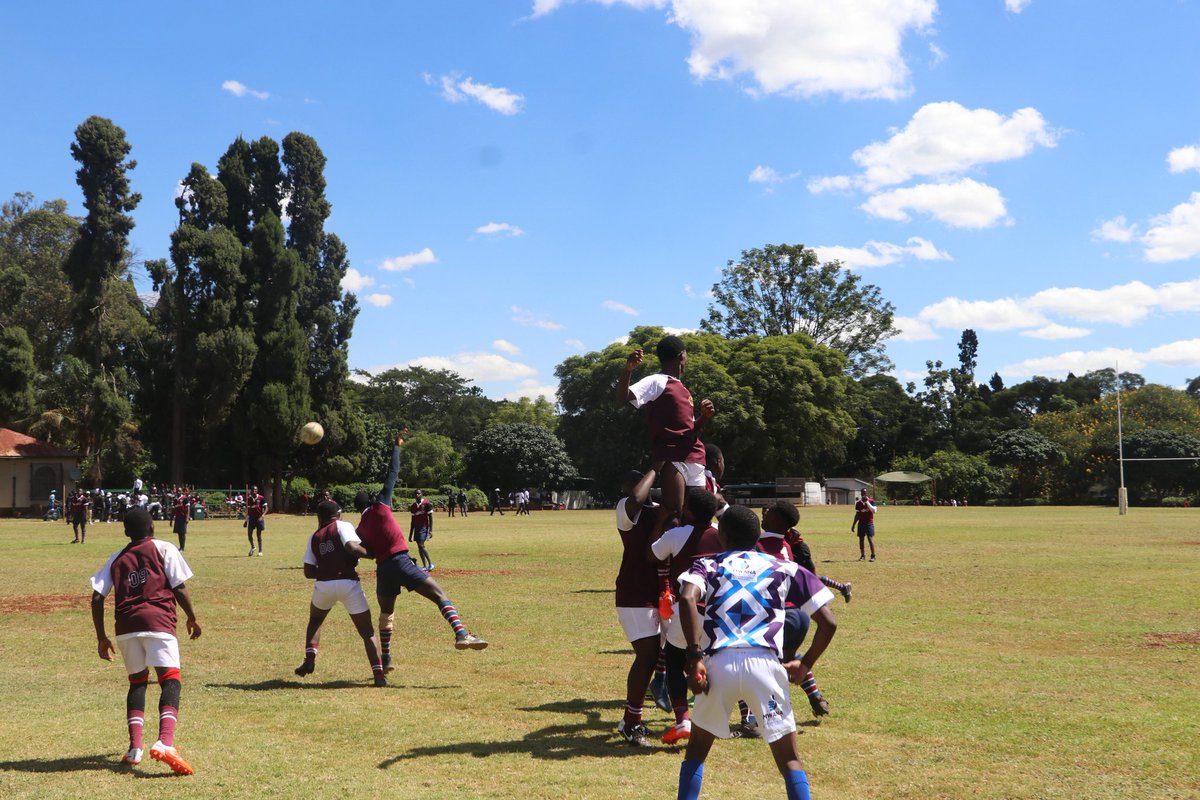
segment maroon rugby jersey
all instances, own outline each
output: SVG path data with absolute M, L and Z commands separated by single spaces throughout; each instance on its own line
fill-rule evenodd
M 659 596 L 657 566 L 646 559 L 647 544 L 658 520 L 659 507 L 644 505 L 636 522 L 629 530 L 618 530 L 623 546 L 622 560 L 616 580 L 615 601 L 616 607 L 635 608 L 657 608 Z
M 651 437 L 651 460 L 705 463 L 705 450 L 695 426 L 695 410 L 692 395 L 679 379 L 668 377 L 665 387 L 659 397 L 646 404 L 647 419 Z
M 384 503 L 374 502 L 363 512 L 356 531 L 366 549 L 372 553 L 378 563 L 382 563 L 395 554 L 409 550 L 402 528 L 396 520 L 390 507 Z
M 248 518 L 253 519 L 257 519 L 263 516 L 264 510 L 265 498 L 260 494 L 246 496 L 246 513 Z
M 188 517 L 189 497 L 185 492 L 177 498 L 173 507 L 173 514 L 176 519 L 185 519 Z
M 339 530 L 339 525 L 344 525 L 353 533 L 353 527 L 348 523 L 335 519 L 315 532 L 310 539 L 310 551 L 312 558 L 306 562 L 315 564 L 317 581 L 339 580 L 360 580 L 355 567 L 355 559 L 346 552 L 342 536 Z M 355 535 L 352 540 L 360 538 Z
M 115 596 L 115 635 L 144 632 L 160 632 L 174 635 L 176 630 L 176 605 L 172 588 L 177 588 L 193 575 L 177 548 L 169 543 L 147 537 L 133 542 L 111 557 L 108 563 L 92 577 L 93 589 L 106 597 L 112 591 Z
M 423 499 L 420 503 L 414 502 L 410 507 L 411 520 L 410 525 L 410 530 L 414 531 L 423 528 L 430 528 L 430 515 L 432 511 L 432 504 L 427 500 Z

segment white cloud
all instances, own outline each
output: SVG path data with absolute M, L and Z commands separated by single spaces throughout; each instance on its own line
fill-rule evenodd
M 521 352 L 519 347 L 509 341 L 502 339 L 497 339 L 492 342 L 493 348 L 509 355 L 516 355 Z
M 895 316 L 892 323 L 901 332 L 894 338 L 898 341 L 921 341 L 934 340 L 940 338 L 929 324 L 917 318 L 900 316 Z
M 395 366 L 401 368 L 416 366 L 432 369 L 442 369 L 454 371 L 464 378 L 475 382 L 506 380 L 531 377 L 538 371 L 531 366 L 511 360 L 495 353 L 477 352 L 461 352 L 451 356 L 421 356 L 399 364 L 370 369 L 373 374 Z
M 1049 128 L 1041 114 L 1034 108 L 1019 109 L 1008 117 L 988 109 L 968 109 L 956 102 L 938 102 L 925 105 L 916 112 L 906 126 L 886 141 L 873 143 L 853 153 L 852 158 L 864 171 L 860 179 L 867 192 L 908 181 L 913 178 L 956 176 L 982 165 L 1012 160 L 1029 154 L 1036 146 L 1055 147 L 1060 134 Z
M 1090 329 L 1065 326 L 1056 323 L 1052 323 L 1036 329 L 1022 331 L 1020 335 L 1043 340 L 1054 340 L 1083 337 L 1091 333 Z
M 1150 218 L 1150 227 L 1140 241 L 1144 246 L 1144 257 L 1151 262 L 1163 262 L 1187 259 L 1200 253 L 1200 192 L 1193 192 L 1187 203 L 1182 203 L 1174 207 L 1170 213 Z
M 907 34 L 929 30 L 937 10 L 936 0 L 841 0 L 837 3 L 784 0 L 739 0 L 735 3 L 710 0 L 594 0 L 605 5 L 623 4 L 637 8 L 669 8 L 668 21 L 691 33 L 692 50 L 687 60 L 691 74 L 701 79 L 731 80 L 745 74 L 755 81 L 751 92 L 806 97 L 828 93 L 845 98 L 896 99 L 910 94 L 910 71 L 903 58 L 903 40 Z M 534 0 L 533 17 L 545 15 L 564 5 L 563 0 Z
M 1122 214 L 1102 223 L 1099 227 L 1092 231 L 1091 235 L 1094 240 L 1127 243 L 1132 242 L 1137 233 L 1137 224 L 1130 224 Z
M 691 284 L 685 283 L 683 286 L 683 290 L 686 297 L 690 299 L 706 299 L 711 298 L 714 296 L 711 288 L 702 292 L 697 291 Z
M 814 248 L 821 262 L 840 261 L 846 269 L 857 269 L 890 265 L 902 260 L 906 256 L 911 256 L 919 260 L 952 260 L 950 256 L 927 240 L 920 237 L 911 237 L 904 246 L 886 242 L 869 241 L 860 248 L 853 248 L 841 246 L 819 246 Z
M 1069 372 L 1079 375 L 1095 370 L 1113 367 L 1118 364 L 1123 371 L 1138 371 L 1144 367 L 1145 359 L 1141 354 L 1129 349 L 1107 348 L 1102 350 L 1086 351 L 1072 351 L 1052 356 L 1033 358 L 1001 367 L 998 371 L 1002 376 L 1022 377 L 1036 375 L 1051 377 L 1065 376 Z
M 375 284 L 375 279 L 359 272 L 353 268 L 348 268 L 340 284 L 340 288 L 344 291 L 349 292 L 357 292 L 365 288 Z
M 522 309 L 515 305 L 511 306 L 512 317 L 512 321 L 522 325 L 539 328 L 547 330 L 561 330 L 565 327 L 558 323 L 542 318 L 539 318 L 530 311 Z
M 386 307 L 392 303 L 393 298 L 391 295 L 383 293 L 373 293 L 368 295 L 364 298 L 367 303 L 380 308 Z
M 552 403 L 557 403 L 558 384 L 544 384 L 535 379 L 526 379 L 521 381 L 516 389 L 503 395 L 502 399 L 514 402 L 518 401 L 523 397 L 536 400 L 540 397 L 544 397 Z
M 748 177 L 748 181 L 752 183 L 760 183 L 773 184 L 782 182 L 783 178 L 772 168 L 767 166 L 757 165 Z
M 1032 0 L 1005 0 L 1005 6 L 1007 10 L 1015 14 L 1021 13 L 1029 4 Z
M 456 72 L 435 78 L 429 74 L 423 75 L 427 84 L 441 86 L 443 98 L 452 103 L 459 103 L 472 99 L 503 115 L 515 115 L 522 110 L 525 100 L 523 95 L 504 88 L 476 82 L 470 77 L 464 77 Z
M 640 312 L 633 308 L 623 303 L 612 300 L 606 300 L 601 303 L 603 308 L 633 316 L 637 316 Z
M 820 193 L 826 191 L 845 191 L 853 188 L 854 184 L 852 180 L 849 176 L 831 176 L 811 179 L 807 184 L 808 190 L 812 193 Z
M 1200 171 L 1200 147 L 1193 145 L 1174 149 L 1170 151 L 1167 158 L 1169 170 L 1172 174 L 1192 170 Z
M 690 334 L 698 333 L 700 329 L 694 328 L 666 326 L 660 326 L 666 334 L 680 336 Z
M 925 184 L 888 191 L 873 196 L 859 207 L 872 216 L 903 222 L 909 221 L 909 211 L 929 214 L 950 227 L 963 228 L 983 228 L 993 226 L 1006 218 L 1005 200 L 996 188 L 967 178 L 954 183 L 944 184 Z
M 525 232 L 519 227 L 506 223 L 490 222 L 478 228 L 474 232 L 485 235 L 505 235 L 515 237 L 523 236 Z
M 919 320 L 938 327 L 979 329 L 991 331 L 1003 331 L 1044 325 L 1048 321 L 1039 313 L 1026 309 L 1021 302 L 1010 298 L 988 301 L 966 301 L 951 297 L 925 307 L 918 314 Z
M 1173 342 L 1153 348 L 1145 353 L 1146 359 L 1151 362 L 1171 367 L 1200 367 L 1200 338 Z
M 586 348 L 585 343 L 581 340 L 572 338 L 564 340 L 564 344 L 575 350 L 585 350 Z
M 1083 320 L 1115 323 L 1127 326 L 1143 318 L 1159 300 L 1159 291 L 1137 280 L 1130 283 L 1099 290 L 1075 287 L 1069 288 L 1051 288 L 1037 292 L 1026 301 L 1031 308 L 1055 313 Z
M 430 248 L 427 247 L 419 251 L 405 255 L 387 259 L 380 265 L 381 269 L 388 271 L 407 271 L 418 265 L 438 263 L 438 259 Z
M 236 80 L 227 80 L 222 83 L 221 88 L 237 97 L 249 96 L 261 100 L 267 100 L 270 96 L 268 92 L 255 90 Z

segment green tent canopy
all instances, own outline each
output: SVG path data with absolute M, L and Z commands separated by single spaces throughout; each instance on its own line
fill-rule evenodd
M 885 482 L 910 483 L 920 483 L 932 480 L 932 477 L 919 472 L 903 471 L 895 471 L 876 476 L 875 480 Z

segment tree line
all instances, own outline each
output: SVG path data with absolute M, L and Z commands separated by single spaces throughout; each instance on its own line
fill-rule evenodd
M 358 311 L 356 297 L 340 287 L 350 264 L 348 246 L 325 226 L 331 211 L 324 174 L 326 159 L 315 140 L 302 133 L 232 142 L 211 170 L 197 161 L 182 175 L 175 203 L 179 221 L 165 246 L 170 257 L 142 262 L 155 294 L 140 298 L 132 277 L 138 262 L 128 242 L 141 196 L 131 189 L 132 149 L 120 126 L 95 116 L 78 126 L 72 146 L 85 215 L 71 216 L 63 199 L 43 201 L 19 191 L 0 211 L 0 423 L 81 451 L 88 484 L 123 486 L 137 476 L 171 483 L 272 486 L 275 503 L 294 476 L 318 486 L 372 480 L 384 473 L 387 445 L 400 423 L 412 427 L 401 479 L 413 486 L 556 486 L 583 475 L 600 494 L 614 492 L 625 469 L 645 462 L 646 430 L 640 415 L 611 401 L 611 389 L 631 348 L 653 349 L 664 330 L 638 326 L 623 343 L 568 358 L 556 367 L 559 397 L 496 402 L 455 372 L 411 367 L 352 374 L 347 350 Z M 963 330 L 955 364 L 932 359 L 920 386 L 891 377 L 885 342 L 896 333 L 892 307 L 876 288 L 800 244 L 748 249 L 724 268 L 705 318 L 685 337 L 690 355 L 685 381 L 697 399 L 711 398 L 719 409 L 704 435 L 724 448 L 730 478 L 758 482 L 783 477 L 869 477 L 891 469 L 915 469 L 937 477 L 937 493 L 974 502 L 995 499 L 1079 502 L 1112 496 L 1117 481 L 1116 390 L 1123 401 L 1126 458 L 1186 458 L 1200 455 L 1193 431 L 1200 420 L 1200 378 L 1183 391 L 1145 383 L 1137 374 L 1100 370 L 1060 380 L 1038 377 L 1006 387 L 999 375 L 977 381 L 978 336 Z M 1126 476 L 1135 501 L 1157 502 L 1200 491 L 1200 471 L 1191 460 L 1131 463 Z M 295 432 L 309 418 L 321 421 L 327 434 L 317 447 L 299 447 Z

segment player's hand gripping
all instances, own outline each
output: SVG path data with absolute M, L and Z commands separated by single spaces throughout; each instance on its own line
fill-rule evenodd
M 687 680 L 689 689 L 696 695 L 707 693 L 709 686 L 706 667 L 702 658 L 697 658 L 690 666 L 687 672 Z
M 811 670 L 801 659 L 794 659 L 782 664 L 787 672 L 789 683 L 796 684 L 802 683 L 807 677 Z
M 631 372 L 644 360 L 645 354 L 643 349 L 639 348 L 632 352 L 629 356 L 626 363 L 625 368 L 626 372 Z
M 201 636 L 202 630 L 198 622 L 194 619 L 188 619 L 186 623 L 187 630 L 189 634 L 190 639 L 194 640 L 199 638 Z
M 97 645 L 98 656 L 103 660 L 112 661 L 115 653 L 115 649 L 111 640 L 105 637 L 98 640 Z
M 712 418 L 716 413 L 714 403 L 709 399 L 705 399 L 701 402 L 700 409 L 700 420 L 702 423 Z

